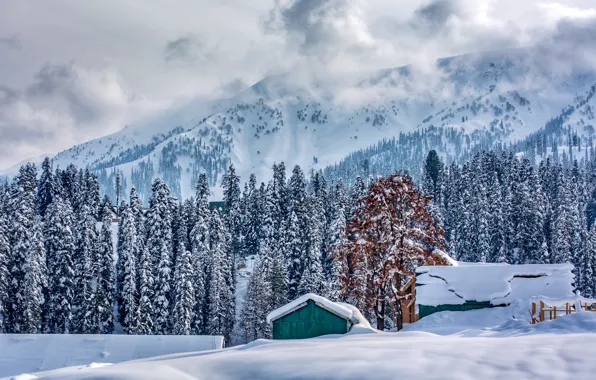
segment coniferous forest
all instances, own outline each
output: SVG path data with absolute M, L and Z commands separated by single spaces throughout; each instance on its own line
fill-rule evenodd
M 116 204 L 101 194 L 96 174 L 76 167 L 54 168 L 47 158 L 39 169 L 27 163 L 10 183 L 0 185 L 0 331 L 13 333 L 164 334 L 204 334 L 223 335 L 227 342 L 242 342 L 270 336 L 271 331 L 265 316 L 272 310 L 308 292 L 357 305 L 365 316 L 382 328 L 400 327 L 398 295 L 393 289 L 405 284 L 416 266 L 437 259 L 436 252 L 441 249 L 459 261 L 512 263 L 574 263 L 577 290 L 589 298 L 596 294 L 596 159 L 571 160 L 565 155 L 536 162 L 525 155 L 499 151 L 479 152 L 463 165 L 442 162 L 436 152 L 429 151 L 420 178 L 411 179 L 406 173 L 374 178 L 347 178 L 328 181 L 321 171 L 305 174 L 298 165 L 287 174 L 284 163 L 274 164 L 272 180 L 260 184 L 254 174 L 244 183 L 231 165 L 223 178 L 223 207 L 211 207 L 207 175 L 199 175 L 194 198 L 177 200 L 163 180 L 153 180 L 149 201 L 144 203 L 134 187 L 129 194 L 120 194 L 121 184 L 115 180 Z M 252 266 L 243 299 L 237 300 L 239 274 L 249 262 Z M 375 274 L 386 266 L 401 275 L 386 281 Z M 388 255 L 382 253 L 396 248 L 391 239 L 409 243 Z M 400 233 L 382 233 L 382 227 L 398 225 Z M 397 198 L 403 213 L 394 213 Z M 381 233 L 373 235 L 371 225 Z

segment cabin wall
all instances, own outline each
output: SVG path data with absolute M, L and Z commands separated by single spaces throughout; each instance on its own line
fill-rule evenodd
M 467 301 L 463 304 L 457 304 L 453 305 L 447 304 L 434 306 L 424 305 L 418 305 L 419 320 L 424 317 L 438 312 L 447 311 L 465 311 L 483 309 L 488 308 L 501 307 L 506 305 L 500 305 L 496 306 L 491 304 L 489 301 L 485 302 Z
M 320 307 L 313 300 L 308 300 L 307 305 L 274 321 L 273 322 L 273 339 L 302 339 L 331 334 L 344 334 L 349 331 L 349 322 L 342 318 Z

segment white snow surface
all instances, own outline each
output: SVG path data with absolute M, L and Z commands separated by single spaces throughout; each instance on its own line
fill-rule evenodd
M 316 294 L 309 293 L 304 295 L 289 303 L 271 312 L 267 316 L 267 322 L 269 323 L 289 313 L 302 307 L 302 305 L 309 300 L 313 301 L 329 311 L 347 320 L 352 320 L 354 317 L 354 308 L 349 307 L 345 304 L 336 303 Z
M 520 265 L 494 264 L 477 264 L 475 265 L 443 266 L 426 266 L 417 268 L 417 285 L 423 285 L 416 287 L 416 303 L 420 305 L 437 306 L 443 304 L 463 304 L 467 301 L 485 302 L 489 301 L 494 305 L 506 305 L 518 300 L 528 301 L 534 296 L 544 296 L 552 298 L 573 297 L 573 266 L 569 264 L 545 265 L 536 264 Z
M 481 378 L 485 380 L 522 379 L 592 379 L 596 369 L 594 340 L 596 336 L 596 313 L 577 313 L 556 320 L 534 325 L 510 318 L 511 307 L 469 312 L 449 313 L 436 313 L 434 326 L 429 325 L 430 319 L 426 319 L 426 329 L 443 326 L 449 318 L 438 319 L 441 314 L 458 315 L 461 320 L 475 321 L 477 326 L 473 329 L 460 328 L 447 335 L 438 335 L 423 330 L 410 329 L 397 333 L 380 332 L 367 334 L 326 336 L 311 339 L 274 341 L 259 340 L 246 345 L 218 351 L 180 354 L 117 364 L 100 368 L 66 368 L 50 372 L 34 374 L 41 379 L 213 379 L 217 380 L 262 379 L 359 379 L 453 379 L 464 380 Z M 497 323 L 504 317 L 506 322 L 494 327 L 480 327 L 485 317 L 490 319 L 489 324 Z M 497 309 L 498 314 L 489 317 Z M 415 327 L 419 322 L 408 327 Z
M 87 366 L 95 368 L 125 361 L 148 358 L 154 356 L 184 352 L 193 352 L 218 349 L 223 348 L 223 337 L 219 336 L 131 336 L 127 335 L 43 334 L 30 335 L 26 334 L 0 334 L 0 377 L 7 376 L 14 376 L 25 373 L 44 371 L 71 366 Z

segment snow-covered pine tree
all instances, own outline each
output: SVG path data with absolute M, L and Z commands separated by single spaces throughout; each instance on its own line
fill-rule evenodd
M 71 309 L 74 296 L 74 276 L 75 278 L 73 259 L 75 251 L 75 242 L 73 234 L 73 215 L 70 203 L 64 200 L 61 194 L 56 194 L 47 208 L 45 217 L 44 230 L 46 257 L 49 276 L 48 281 L 48 298 L 45 310 L 46 332 L 60 334 L 69 332 L 71 317 Z
M 115 183 L 115 198 L 116 196 L 115 203 L 116 207 L 118 216 L 120 214 L 118 209 L 120 204 L 122 192 L 122 182 L 121 178 L 120 173 L 119 171 L 116 172 Z
M 572 247 L 570 241 L 572 234 L 570 221 L 573 215 L 570 190 L 568 185 L 564 185 L 560 190 L 558 195 L 557 206 L 553 223 L 553 244 L 550 263 L 554 264 L 571 262 L 572 256 Z
M 263 202 L 260 191 L 256 188 L 256 176 L 251 174 L 248 187 L 247 213 L 244 222 L 244 245 L 245 257 L 256 257 L 259 252 L 260 230 L 261 232 L 262 204 Z
M 88 168 L 85 171 L 84 183 L 85 181 L 85 192 L 84 201 L 86 205 L 90 208 L 91 215 L 96 218 L 99 213 L 99 208 L 101 201 L 100 188 L 98 178 L 95 174 L 90 172 Z
M 488 232 L 490 239 L 490 247 L 487 254 L 487 262 L 495 263 L 505 261 L 505 250 L 503 232 L 503 220 L 502 197 L 501 190 L 496 171 L 487 172 L 487 198 L 489 219 L 488 228 Z
M 97 319 L 94 314 L 94 284 L 98 267 L 98 236 L 96 228 L 96 220 L 92 213 L 92 208 L 84 204 L 81 208 L 77 216 L 76 229 L 77 233 L 74 260 L 74 286 L 75 290 L 72 307 L 73 312 L 72 319 L 72 332 L 79 334 L 99 333 L 100 326 Z
M 585 251 L 581 268 L 582 274 L 582 281 L 580 284 L 581 293 L 584 297 L 593 298 L 596 296 L 596 229 L 593 225 L 589 232 L 585 247 Z
M 273 189 L 277 205 L 278 214 L 274 216 L 274 223 L 276 234 L 276 240 L 280 242 L 281 236 L 281 232 L 285 223 L 289 216 L 289 199 L 288 188 L 286 182 L 286 168 L 284 162 L 280 162 L 279 164 L 273 166 Z
M 192 331 L 192 323 L 194 319 L 195 297 L 193 280 L 195 276 L 190 251 L 186 249 L 185 242 L 185 229 L 179 227 L 178 250 L 174 274 L 174 293 L 173 300 L 174 304 L 173 317 L 174 321 L 173 330 L 173 334 L 184 335 L 189 335 Z
M 12 188 L 9 208 L 11 213 L 10 218 L 11 236 L 10 240 L 11 250 L 10 265 L 9 263 L 11 282 L 9 288 L 9 303 L 6 330 L 11 333 L 36 333 L 41 326 L 43 295 L 43 289 L 47 282 L 46 262 L 41 221 L 36 212 L 36 176 L 37 172 L 35 165 L 28 163 L 20 168 L 19 175 L 15 178 Z
M 271 337 L 271 330 L 269 325 L 266 320 L 267 315 L 269 310 L 272 310 L 269 301 L 271 298 L 271 284 L 265 279 L 265 272 L 262 267 L 262 262 L 259 258 L 254 266 L 248 282 L 246 295 L 244 299 L 240 320 L 241 327 L 244 333 L 245 339 L 247 343 L 253 340 Z
M 61 183 L 63 190 L 63 196 L 65 200 L 69 201 L 74 212 L 75 208 L 76 196 L 79 190 L 78 185 L 78 171 L 74 164 L 69 164 L 66 168 L 61 174 Z
M 118 297 L 118 320 L 123 327 L 125 332 L 129 334 L 134 334 L 136 329 L 137 303 L 137 272 L 136 258 L 137 236 L 134 216 L 131 209 L 123 200 L 120 209 L 119 237 L 118 258 L 117 275 Z M 153 273 L 153 266 L 150 262 L 151 274 Z
M 10 275 L 9 268 L 10 251 L 9 236 L 9 231 L 6 212 L 2 212 L 0 215 L 0 334 L 7 330 L 5 329 L 8 316 L 9 290 Z M 4 210 L 8 210 L 8 206 L 4 188 L 1 185 L 0 190 L 0 209 Z
M 278 205 L 273 184 L 271 181 L 266 190 L 264 206 L 261 227 L 258 258 L 259 262 L 259 269 L 268 288 L 268 295 L 267 306 L 262 311 L 266 315 L 268 312 L 285 304 L 287 288 L 286 284 L 284 262 L 280 248 L 280 243 L 275 238 L 275 216 L 278 211 Z
M 231 264 L 229 259 L 228 246 L 225 226 L 218 210 L 212 210 L 209 226 L 209 241 L 210 245 L 209 249 L 211 257 L 208 276 L 208 282 L 209 284 L 207 302 L 207 333 L 213 335 L 223 335 L 226 340 L 230 342 L 233 325 L 233 321 L 229 320 L 231 316 L 229 312 L 230 305 L 233 301 L 233 297 L 228 280 L 231 275 Z
M 189 198 L 184 201 L 183 208 L 183 221 L 185 225 L 186 231 L 185 241 L 185 245 L 192 253 L 192 244 L 190 239 L 192 230 L 194 228 L 195 220 L 195 200 L 194 196 Z
M 147 246 L 145 246 L 141 252 L 137 266 L 138 290 L 139 295 L 138 306 L 136 309 L 134 331 L 138 335 L 149 335 L 153 334 L 155 329 L 153 321 L 154 316 L 153 303 L 155 282 L 154 278 L 152 260 Z
M 155 260 L 155 297 L 153 306 L 155 314 L 154 323 L 155 329 L 155 333 L 159 335 L 165 335 L 170 333 L 172 325 L 171 314 L 172 309 L 171 294 L 171 283 L 173 271 L 172 264 L 172 220 L 170 198 L 170 192 L 166 184 L 157 178 L 152 185 L 152 193 L 149 204 L 149 209 L 147 215 L 147 244 L 150 256 Z
M 294 300 L 299 294 L 298 289 L 302 275 L 302 260 L 305 255 L 304 250 L 305 246 L 299 235 L 300 229 L 300 224 L 297 216 L 294 210 L 291 210 L 289 219 L 288 219 L 284 229 L 283 238 L 283 248 L 282 248 L 286 255 L 287 278 L 288 290 L 288 300 Z
M 309 217 L 308 226 L 308 240 L 307 253 L 304 264 L 304 270 L 302 274 L 298 288 L 298 295 L 302 295 L 308 293 L 323 294 L 325 290 L 324 287 L 325 283 L 322 265 L 321 248 L 322 235 L 323 231 L 322 224 L 322 206 L 319 198 L 314 195 L 308 199 L 307 212 Z
M 195 299 L 193 330 L 193 334 L 206 334 L 208 317 L 207 300 L 207 293 L 209 288 L 208 275 L 208 269 L 211 256 L 209 249 L 209 223 L 210 217 L 209 204 L 208 200 L 210 193 L 207 177 L 203 172 L 199 177 L 196 189 L 194 225 L 190 234 L 190 239 L 192 246 L 192 265 L 195 270 L 193 282 L 194 287 Z
M 523 264 L 538 263 L 543 240 L 543 212 L 544 206 L 543 201 L 542 190 L 539 185 L 538 177 L 532 167 L 529 160 L 524 158 L 518 167 L 516 186 L 513 187 L 514 210 L 517 220 L 516 234 L 514 238 L 515 245 L 517 252 L 514 263 Z
M 288 184 L 289 206 L 289 211 L 290 215 L 286 225 L 285 250 L 288 269 L 287 271 L 288 279 L 288 300 L 294 300 L 299 294 L 298 288 L 301 282 L 301 278 L 304 271 L 308 250 L 309 236 L 309 223 L 310 219 L 307 209 L 308 204 L 307 197 L 305 176 L 300 166 L 296 165 L 293 170 Z
M 42 219 L 45 215 L 46 210 L 52 201 L 53 197 L 55 193 L 55 184 L 52 165 L 49 157 L 45 157 L 41 169 L 41 173 L 37 191 L 37 209 Z
M 234 166 L 230 165 L 226 174 L 224 175 L 222 183 L 226 225 L 227 225 L 231 239 L 230 244 L 230 251 L 234 260 L 238 257 L 241 257 L 243 249 L 242 248 L 243 244 L 242 227 L 243 220 L 240 207 L 241 190 L 240 189 L 240 178 L 236 173 Z
M 138 260 L 145 244 L 146 237 L 145 228 L 145 218 L 142 209 L 143 204 L 135 187 L 133 186 L 130 191 L 129 204 L 134 221 L 137 236 L 136 247 L 136 257 L 138 262 Z
M 178 250 L 180 246 L 179 239 L 182 238 L 182 245 L 186 239 L 184 232 L 185 228 L 183 212 L 183 206 L 180 201 L 177 206 L 173 208 L 172 213 L 172 220 L 171 224 L 172 236 L 172 253 L 171 258 L 173 274 L 175 270 L 176 266 L 176 261 L 178 253 Z
M 344 301 L 343 292 L 344 283 L 347 272 L 347 264 L 344 257 L 337 252 L 338 249 L 347 243 L 346 226 L 346 216 L 347 212 L 346 208 L 347 204 L 345 191 L 341 179 L 336 185 L 331 209 L 329 235 L 328 237 L 329 243 L 328 245 L 330 262 L 328 263 L 329 271 L 326 281 L 327 297 L 333 301 Z
M 111 209 L 109 203 L 104 205 L 101 213 L 103 216 L 99 234 L 97 256 L 97 266 L 95 283 L 94 306 L 95 310 L 94 314 L 101 334 L 111 334 L 114 330 L 114 261 L 113 257 L 114 253 L 112 234 L 112 222 Z

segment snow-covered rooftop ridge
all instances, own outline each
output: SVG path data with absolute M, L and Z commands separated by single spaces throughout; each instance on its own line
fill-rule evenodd
M 269 323 L 305 306 L 308 300 L 311 300 L 321 307 L 347 320 L 352 320 L 354 316 L 353 310 L 341 304 L 331 301 L 323 297 L 310 293 L 304 295 L 289 303 L 273 311 L 267 315 L 267 322 Z
M 417 271 L 416 304 L 421 305 L 436 306 L 444 304 L 463 304 L 467 301 L 490 302 L 494 305 L 509 304 L 515 300 L 529 300 L 533 297 L 542 296 L 553 298 L 573 297 L 573 266 L 569 264 L 535 264 L 519 265 L 497 264 L 479 264 L 477 265 L 442 266 L 431 266 L 419 267 Z
M 435 252 L 436 253 L 444 259 L 452 266 L 459 266 L 460 264 L 460 263 L 447 254 L 445 251 L 438 249 L 436 249 Z

